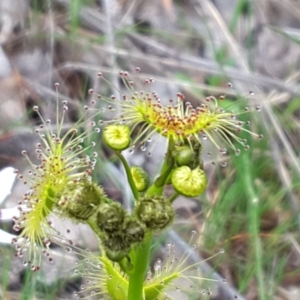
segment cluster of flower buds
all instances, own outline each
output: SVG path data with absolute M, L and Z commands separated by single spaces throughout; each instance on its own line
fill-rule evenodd
M 127 256 L 133 244 L 140 242 L 144 239 L 145 231 L 144 226 L 137 220 L 132 216 L 128 215 L 124 208 L 117 202 L 111 202 L 109 203 L 105 203 L 100 206 L 96 218 L 97 225 L 101 232 L 100 237 L 102 240 L 105 250 L 105 252 L 108 258 L 114 261 L 120 261 L 123 257 Z
M 174 209 L 169 201 L 162 196 L 153 196 L 147 195 L 139 199 L 135 206 L 133 213 L 130 216 L 121 205 L 117 202 L 104 203 L 100 205 L 96 215 L 96 223 L 101 232 L 99 236 L 103 243 L 107 257 L 114 261 L 119 261 L 128 254 L 134 244 L 142 242 L 147 231 L 148 232 L 157 232 L 163 230 L 173 222 L 175 215 Z
M 128 216 L 122 206 L 117 203 L 109 203 L 101 205 L 97 215 L 97 224 L 99 228 L 104 234 L 102 238 L 106 251 L 108 257 L 117 261 L 127 255 L 133 243 L 142 242 L 145 232 L 160 232 L 173 223 L 175 214 L 172 203 L 162 195 L 148 194 L 147 189 L 149 184 L 148 175 L 140 166 L 132 166 L 129 171 L 133 182 L 137 192 L 142 193 L 138 200 L 137 198 L 132 216 Z M 195 197 L 200 195 L 205 189 L 207 182 L 206 176 L 202 168 L 201 153 L 202 144 L 196 140 L 194 141 L 186 141 L 177 142 L 171 153 L 174 164 L 166 183 L 171 183 L 177 193 L 190 197 Z M 118 153 L 130 147 L 131 139 L 131 130 L 128 125 L 120 124 L 107 124 L 103 131 L 103 139 L 106 145 Z

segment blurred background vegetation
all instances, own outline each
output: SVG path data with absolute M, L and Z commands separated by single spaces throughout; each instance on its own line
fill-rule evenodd
M 164 244 L 172 238 L 183 243 L 183 252 L 190 246 L 183 241 L 188 241 L 191 230 L 197 230 L 197 259 L 206 258 L 224 248 L 226 253 L 203 263 L 203 277 L 218 280 L 211 287 L 212 295 L 206 298 L 218 300 L 234 299 L 235 295 L 240 299 L 253 299 L 300 300 L 300 212 L 299 208 L 300 176 L 299 148 L 300 132 L 300 85 L 299 81 L 300 49 L 300 2 L 292 0 L 44 0 L 0 0 L 0 169 L 9 166 L 24 170 L 27 164 L 20 154 L 24 148 L 34 156 L 35 138 L 32 128 L 40 122 L 32 109 L 32 105 L 40 105 L 44 118 L 54 118 L 56 95 L 53 83 L 60 82 L 60 99 L 68 100 L 70 110 L 66 124 L 67 127 L 78 119 L 81 107 L 92 97 L 87 91 L 91 88 L 107 96 L 124 89 L 118 78 L 118 70 L 126 70 L 133 74 L 136 66 L 141 68 L 141 78 L 152 77 L 156 80 L 153 88 L 166 101 L 175 97 L 178 91 L 184 92 L 187 100 L 196 105 L 209 95 L 227 94 L 226 103 L 236 110 L 249 106 L 254 112 L 246 118 L 251 121 L 250 130 L 265 135 L 263 140 L 252 139 L 245 135 L 251 147 L 237 156 L 231 153 L 224 157 L 214 153 L 209 157 L 210 145 L 205 143 L 203 157 L 205 169 L 210 179 L 206 193 L 199 199 L 180 198 L 175 203 L 178 217 L 170 236 L 157 241 L 157 249 L 163 253 Z M 0 249 L 0 299 L 75 299 L 74 291 L 79 290 L 83 280 L 71 272 L 77 257 L 55 248 L 58 263 L 50 267 L 46 264 L 33 282 L 31 273 L 24 270 L 21 262 L 13 257 L 13 248 L 3 244 Z M 124 174 L 116 159 L 100 142 L 98 146 L 99 158 L 94 176 L 110 196 L 130 207 L 130 196 L 125 184 Z M 154 147 L 151 158 L 140 150 L 128 157 L 132 163 L 141 164 L 154 176 L 157 170 L 156 163 L 164 153 L 160 146 Z M 72 227 L 72 237 L 79 246 L 97 250 L 97 242 L 85 226 L 61 223 L 61 229 Z M 16 181 L 11 196 L 2 203 L 2 207 L 15 207 L 25 188 Z M 102 72 L 112 85 L 105 84 L 97 78 L 97 72 Z M 1 222 L 0 227 L 13 234 L 10 222 Z M 187 299 L 207 299 L 195 291 Z M 199 290 L 207 286 L 204 281 L 199 283 Z M 173 299 L 185 299 L 183 295 L 175 295 Z M 232 82 L 233 88 L 228 89 L 227 82 Z

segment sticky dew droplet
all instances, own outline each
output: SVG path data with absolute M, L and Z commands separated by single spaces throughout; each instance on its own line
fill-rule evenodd
M 222 155 L 225 155 L 227 153 L 227 149 L 226 148 L 222 148 L 219 150 Z
M 235 155 L 238 156 L 241 154 L 241 150 L 239 149 L 235 149 Z

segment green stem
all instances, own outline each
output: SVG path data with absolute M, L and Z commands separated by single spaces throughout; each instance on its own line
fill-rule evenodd
M 118 157 L 121 161 L 125 169 L 126 174 L 127 176 L 128 182 L 131 188 L 134 197 L 137 201 L 139 198 L 139 194 L 133 179 L 132 174 L 130 168 L 130 167 L 127 162 L 123 155 L 119 152 L 117 151 L 115 152 Z
M 172 203 L 173 203 L 178 196 L 180 194 L 178 192 L 174 192 L 168 199 L 169 202 Z
M 143 243 L 140 245 L 133 252 L 132 250 L 133 270 L 129 274 L 129 284 L 128 291 L 127 300 L 144 300 L 143 289 L 144 283 L 147 270 L 148 270 L 149 265 L 150 247 L 151 249 L 152 234 L 148 234 Z
M 154 182 L 148 189 L 146 193 L 146 194 L 151 195 L 160 195 L 162 194 L 164 185 L 166 181 L 174 166 L 174 160 L 172 154 L 172 152 L 174 148 L 174 143 L 173 139 L 170 138 L 169 140 L 167 152 L 164 162 L 161 168 L 160 174 L 156 180 Z
M 150 251 L 152 239 L 152 234 L 149 233 L 145 238 L 142 244 L 133 249 L 131 253 L 131 258 L 133 265 L 133 269 L 129 273 L 129 284 L 128 291 L 127 300 L 143 300 L 144 298 L 143 292 L 144 283 L 147 271 L 149 267 L 149 263 Z M 151 185 L 145 194 L 152 195 L 161 195 L 163 191 L 163 187 L 169 175 L 172 170 L 174 164 L 174 160 L 172 156 L 172 152 L 174 147 L 174 142 L 171 138 L 169 141 L 167 153 L 163 163 L 159 177 L 156 179 L 152 186 Z

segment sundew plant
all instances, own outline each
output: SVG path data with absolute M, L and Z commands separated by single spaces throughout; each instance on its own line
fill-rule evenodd
M 201 276 L 190 272 L 197 269 L 198 263 L 189 266 L 187 254 L 177 257 L 173 244 L 168 244 L 168 253 L 166 261 L 158 260 L 151 268 L 150 251 L 154 239 L 170 229 L 176 218 L 173 202 L 179 196 L 200 198 L 207 186 L 207 176 L 203 164 L 202 154 L 204 150 L 203 140 L 208 140 L 223 155 L 232 150 L 237 155 L 249 148 L 247 140 L 240 137 L 241 131 L 261 139 L 261 135 L 251 132 L 247 123 L 241 115 L 248 114 L 250 110 L 247 106 L 239 111 L 232 111 L 220 104 L 226 97 L 207 97 L 202 103 L 195 107 L 179 92 L 173 100 L 161 99 L 157 93 L 151 91 L 152 79 L 146 79 L 143 86 L 146 90 L 137 90 L 128 72 L 119 72 L 127 91 L 124 95 L 107 97 L 92 91 L 93 99 L 89 105 L 84 107 L 82 116 L 78 122 L 68 129 L 64 129 L 64 120 L 68 110 L 67 101 L 57 103 L 56 121 L 45 120 L 36 105 L 33 109 L 40 116 L 41 125 L 34 130 L 41 140 L 36 145 L 37 164 L 31 161 L 25 150 L 22 154 L 28 158 L 31 170 L 25 175 L 15 170 L 19 178 L 29 187 L 19 204 L 20 216 L 14 218 L 14 229 L 21 232 L 19 236 L 13 239 L 17 253 L 33 271 L 39 271 L 43 259 L 52 260 L 50 244 L 55 243 L 69 248 L 74 248 L 84 259 L 86 266 L 83 272 L 88 284 L 77 293 L 79 298 L 88 299 L 92 294 L 95 299 L 142 300 L 169 299 L 169 291 L 180 289 L 174 282 L 180 278 L 187 280 L 189 287 L 197 286 L 199 294 L 201 289 Z M 123 165 L 133 197 L 132 210 L 128 211 L 118 202 L 106 195 L 104 188 L 92 180 L 97 154 L 91 150 L 96 144 L 90 141 L 92 135 L 98 135 L 94 140 L 103 143 L 112 150 Z M 51 215 L 89 225 L 99 239 L 99 253 L 93 254 L 79 249 L 69 240 L 63 237 L 49 220 Z M 138 147 L 145 151 L 145 155 L 152 155 L 147 146 L 152 139 L 151 147 L 155 147 L 156 138 L 164 139 L 168 146 L 158 175 L 153 179 L 141 166 L 135 165 L 131 166 L 124 156 L 123 151 L 133 151 Z M 98 121 L 103 111 L 103 106 L 108 113 L 105 119 Z M 166 187 L 174 193 L 167 197 L 165 192 Z M 108 81 L 99 73 L 99 80 Z

